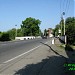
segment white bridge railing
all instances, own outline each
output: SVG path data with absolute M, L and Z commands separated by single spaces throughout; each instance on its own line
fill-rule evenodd
M 15 40 L 26 40 L 31 39 L 35 39 L 35 36 L 26 36 L 24 37 L 15 37 Z

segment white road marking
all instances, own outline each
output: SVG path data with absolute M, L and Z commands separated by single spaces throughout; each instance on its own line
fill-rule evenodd
M 15 57 L 11 59 L 4 62 L 3 63 L 5 64 L 9 62 L 22 56 L 36 49 L 40 47 L 41 45 L 38 46 L 26 52 Z
M 5 64 L 9 62 L 22 56 L 36 49 L 40 47 L 42 45 L 40 45 L 36 47 L 32 49 L 31 49 L 28 51 L 17 56 L 4 62 L 3 63 Z M 48 42 L 45 42 L 46 45 Z

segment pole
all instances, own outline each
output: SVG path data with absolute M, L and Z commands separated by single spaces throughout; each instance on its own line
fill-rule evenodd
M 16 33 L 15 37 L 17 37 L 17 25 L 15 25 L 16 27 Z
M 62 14 L 61 17 L 61 23 L 60 21 L 61 29 L 61 37 L 62 35 Z
M 65 12 L 63 12 L 63 16 L 64 22 L 64 36 L 65 34 L 65 19 L 64 15 L 65 17 Z
M 65 12 L 63 12 L 63 16 L 64 22 L 64 30 L 65 42 L 65 46 L 66 44 L 66 40 L 65 29 L 65 19 L 64 15 L 65 17 Z

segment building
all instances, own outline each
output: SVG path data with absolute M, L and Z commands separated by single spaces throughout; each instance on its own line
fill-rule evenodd
M 49 37 L 53 37 L 53 32 L 52 28 L 48 28 L 48 35 Z

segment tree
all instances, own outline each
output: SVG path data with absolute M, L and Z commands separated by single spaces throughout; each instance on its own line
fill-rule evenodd
M 71 44 L 75 44 L 75 17 L 68 17 L 65 22 L 66 28 L 67 41 L 67 43 Z
M 0 36 L 1 38 L 2 33 L 0 30 Z
M 22 21 L 22 23 L 21 28 L 24 36 L 38 36 L 39 34 L 40 28 L 39 26 L 41 23 L 42 22 L 38 19 L 33 18 L 29 17 L 30 18 L 26 18 L 26 20 Z
M 7 32 L 3 32 L 0 38 L 0 41 L 10 41 L 10 38 L 8 33 Z
M 14 28 L 6 32 L 8 33 L 11 40 L 14 40 L 16 35 L 16 29 Z
M 44 32 L 44 36 L 48 36 L 48 30 L 45 29 Z
M 65 21 L 65 33 L 67 37 L 67 43 L 70 44 L 75 44 L 75 17 L 68 17 Z M 63 37 L 64 33 L 64 19 L 62 17 L 62 19 L 58 25 L 57 24 L 54 30 L 53 29 L 53 34 L 57 36 L 59 33 L 58 34 L 59 27 L 60 29 L 62 24 L 62 32 L 61 30 L 62 34 Z
M 57 24 L 54 30 L 53 31 L 54 36 L 58 36 L 59 34 L 59 30 L 61 26 L 59 25 L 61 24 Z
M 17 36 L 19 37 L 23 36 L 22 29 L 20 28 L 21 29 L 17 29 Z

